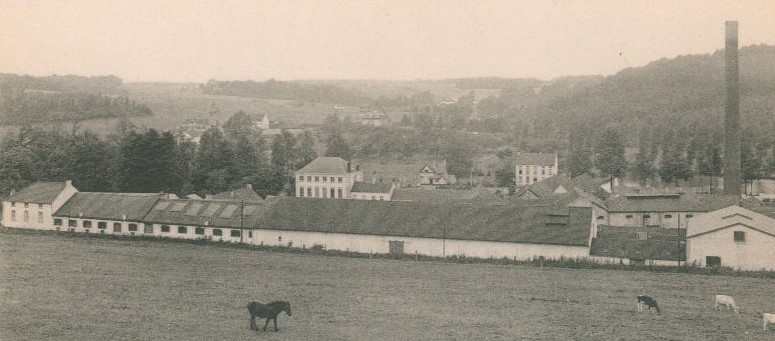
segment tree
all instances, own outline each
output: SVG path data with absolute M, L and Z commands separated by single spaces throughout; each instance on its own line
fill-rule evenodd
M 217 127 L 211 127 L 203 133 L 200 139 L 200 145 L 193 162 L 192 177 L 192 183 L 194 191 L 201 194 L 222 192 L 228 190 L 234 182 L 238 181 L 238 176 L 235 165 L 234 151 L 233 147 Z
M 723 164 L 721 157 L 721 150 L 719 146 L 715 144 L 710 145 L 706 145 L 705 149 L 698 153 L 698 170 L 700 175 L 709 176 L 709 193 L 713 194 L 713 178 L 721 174 Z
M 576 177 L 589 172 L 593 166 L 592 159 L 593 150 L 588 137 L 591 136 L 591 129 L 586 129 L 582 126 L 577 128 L 572 128 L 568 140 L 568 149 L 569 153 L 568 162 L 568 170 L 570 177 Z
M 295 155 L 297 140 L 291 133 L 286 130 L 282 130 L 281 134 L 275 137 L 272 142 L 271 159 L 272 164 L 284 178 L 288 178 L 295 169 L 294 168 L 296 157 Z
M 748 195 L 752 190 L 753 182 L 762 178 L 763 176 L 763 165 L 762 158 L 755 146 L 750 135 L 747 135 L 751 132 L 747 132 L 743 134 L 745 137 L 741 139 L 741 143 L 740 147 L 741 151 L 741 178 L 745 186 L 745 194 Z M 749 186 L 751 190 L 749 192 Z
M 72 174 L 72 182 L 80 191 L 105 192 L 113 191 L 113 170 L 111 166 L 115 161 L 115 154 L 107 143 L 101 140 L 93 133 L 87 131 L 83 133 L 73 136 L 72 159 L 73 159 Z
M 612 129 L 607 129 L 600 138 L 596 150 L 595 166 L 605 175 L 610 177 L 612 193 L 614 188 L 613 184 L 614 179 L 624 176 L 626 171 L 627 165 L 624 155 L 625 148 L 623 139 L 620 133 Z
M 516 184 L 516 176 L 514 166 L 511 162 L 504 162 L 500 168 L 496 170 L 495 174 L 495 178 L 498 186 L 503 187 L 508 187 L 511 189 L 515 188 Z
M 639 139 L 639 149 L 632 170 L 633 176 L 644 186 L 646 185 L 646 181 L 653 180 L 656 176 L 656 168 L 654 164 L 654 154 L 651 153 L 651 149 L 649 145 L 649 134 L 647 129 L 643 129 L 640 134 Z
M 223 125 L 223 129 L 226 136 L 235 141 L 243 137 L 246 137 L 251 134 L 252 131 L 253 119 L 252 115 L 246 113 L 240 110 L 231 116 Z
M 316 143 L 314 137 L 310 131 L 305 131 L 301 138 L 298 146 L 298 150 L 297 154 L 299 159 L 298 164 L 296 168 L 300 168 L 316 159 L 318 156 L 316 149 Z
M 330 136 L 327 144 L 325 156 L 332 157 L 339 157 L 348 161 L 351 161 L 352 155 L 352 150 L 348 143 L 345 139 L 341 134 L 335 133 Z

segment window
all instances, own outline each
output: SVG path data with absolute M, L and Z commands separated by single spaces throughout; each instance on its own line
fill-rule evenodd
M 379 200 L 382 201 L 384 201 L 384 197 L 383 196 L 379 196 Z
M 315 190 L 315 197 L 318 198 L 320 197 L 319 188 L 316 187 Z
M 77 227 L 77 221 L 75 220 L 69 219 L 68 222 L 68 226 L 72 228 L 73 228 Z
M 16 212 L 17 211 L 13 210 L 11 212 L 11 221 L 16 221 Z
M 602 216 L 597 216 L 597 220 L 603 220 L 604 218 L 604 216 L 600 215 Z
M 693 214 L 687 214 L 686 216 L 687 220 L 688 218 L 692 218 L 693 216 Z
M 338 177 L 338 182 L 341 183 L 343 182 L 343 178 L 342 177 Z
M 328 193 L 327 189 L 328 188 L 324 187 L 322 189 L 322 195 L 323 197 L 327 197 Z
M 222 230 L 220 229 L 213 229 L 212 231 L 212 235 L 215 236 L 222 236 Z
M 643 215 L 644 220 L 645 219 L 648 219 L 652 217 L 648 214 L 647 214 Z
M 91 228 L 92 226 L 92 221 L 90 221 L 86 220 L 88 221 L 83 221 L 83 228 L 86 229 Z
M 41 209 L 43 208 L 43 204 L 38 204 L 38 208 Z
M 311 197 L 312 195 L 312 188 L 307 188 L 307 197 Z
M 521 166 L 518 171 L 518 174 L 521 175 L 523 174 L 523 171 Z
M 333 177 L 330 177 L 330 182 L 332 182 L 332 184 L 335 180 L 335 177 L 331 176 Z
M 342 198 L 343 197 L 342 192 L 343 190 L 341 189 L 339 189 L 337 190 L 338 194 L 338 198 Z
M 706 267 L 717 267 L 721 266 L 721 258 L 717 256 L 706 256 Z
M 53 222 L 55 226 L 62 226 L 62 219 L 60 218 L 55 218 Z
M 196 227 L 198 228 L 195 228 L 195 234 L 198 235 L 204 235 L 204 228 L 200 227 Z
M 304 187 L 300 187 L 299 190 L 299 197 L 303 197 L 304 195 Z
M 43 214 L 42 212 L 38 212 L 37 215 L 37 223 L 43 223 Z
M 136 232 L 137 230 L 137 224 L 133 223 L 129 223 L 131 224 L 128 224 L 128 231 L 132 232 Z
M 12 202 L 11 205 L 11 207 L 15 207 L 16 206 L 16 202 Z
M 252 231 L 248 231 L 248 237 L 251 238 L 253 237 Z
M 116 222 L 114 223 L 113 224 L 113 232 L 120 232 L 122 231 L 122 227 L 121 223 Z
M 144 233 L 147 234 L 153 234 L 153 225 L 151 224 L 147 224 L 145 225 L 144 226 Z
M 315 176 L 314 178 L 315 182 L 319 182 L 319 176 Z
M 322 182 L 327 182 L 327 177 L 325 176 L 322 177 Z
M 665 213 L 664 218 L 668 219 L 672 218 L 672 215 L 670 214 L 666 214 Z
M 333 188 L 331 188 L 330 191 L 330 196 L 331 198 L 335 198 L 336 190 Z
M 180 234 L 186 234 L 187 232 L 187 227 L 185 226 L 178 226 L 177 231 Z
M 371 200 L 376 200 L 376 198 L 373 194 L 371 197 Z
M 628 219 L 632 219 L 633 217 L 633 215 L 626 215 L 625 218 Z
M 300 176 L 299 177 L 299 181 L 302 182 L 304 181 L 304 176 L 302 175 Z
M 24 211 L 23 218 L 24 222 L 29 222 L 29 213 L 28 211 Z
M 164 233 L 169 233 L 170 231 L 170 226 L 168 225 L 161 225 L 161 232 Z
M 238 230 L 232 229 L 230 233 L 230 236 L 233 237 L 240 237 L 240 230 Z
M 311 176 L 307 176 L 307 181 L 311 181 L 312 179 L 312 177 Z
M 29 207 L 29 203 L 24 203 L 24 207 L 27 208 Z
M 107 228 L 107 222 L 101 221 L 99 221 L 97 226 L 99 227 L 97 228 L 103 230 Z
M 745 242 L 745 232 L 743 231 L 734 231 L 734 241 L 737 242 Z

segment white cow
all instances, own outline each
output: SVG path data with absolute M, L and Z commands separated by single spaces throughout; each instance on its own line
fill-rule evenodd
M 716 295 L 715 298 L 715 304 L 714 308 L 717 312 L 718 310 L 720 305 L 725 305 L 728 309 L 728 310 L 732 309 L 737 313 L 739 314 L 739 308 L 736 306 L 735 301 L 731 296 L 725 295 Z
M 768 324 L 775 324 L 775 314 L 771 313 L 763 313 L 763 323 L 764 331 L 768 331 Z

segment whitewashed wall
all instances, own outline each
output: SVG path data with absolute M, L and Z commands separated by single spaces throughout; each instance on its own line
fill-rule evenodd
M 653 225 L 659 224 L 657 225 L 664 228 L 677 228 L 680 223 L 680 228 L 684 229 L 687 228 L 689 219 L 695 216 L 701 215 L 706 212 L 619 212 L 609 212 L 608 217 L 609 225 L 617 226 L 643 227 L 651 221 Z M 650 218 L 644 218 L 644 215 L 650 215 Z M 670 215 L 670 217 L 666 219 L 665 215 Z M 632 216 L 632 218 L 627 218 L 627 216 Z
M 527 260 L 540 256 L 550 259 L 563 257 L 568 258 L 585 257 L 589 256 L 589 248 L 584 246 L 570 246 L 478 241 L 448 240 L 444 241 L 439 239 L 349 234 L 256 229 L 249 242 L 259 245 L 282 246 L 304 247 L 309 248 L 318 245 L 328 250 L 335 250 L 366 253 L 389 253 L 389 241 L 404 241 L 404 254 L 415 254 L 440 257 L 444 255 L 449 256 L 461 256 L 483 258 L 505 258 Z
M 687 259 L 691 265 L 693 261 L 699 266 L 705 266 L 706 256 L 716 256 L 721 257 L 721 265 L 743 270 L 775 270 L 775 237 L 741 225 L 737 224 L 720 230 L 687 238 Z M 746 242 L 734 242 L 734 231 L 744 231 L 746 236 Z

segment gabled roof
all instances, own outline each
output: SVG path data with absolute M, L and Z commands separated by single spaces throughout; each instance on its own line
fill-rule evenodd
M 709 195 L 697 195 L 689 193 L 684 193 L 680 194 L 630 194 L 613 197 L 605 201 L 609 211 L 613 213 L 618 212 L 707 212 L 716 210 L 727 206 L 736 205 L 739 201 L 739 196 Z
M 208 200 L 221 200 L 234 201 L 261 202 L 264 200 L 251 188 L 253 187 L 249 184 L 244 187 L 239 189 L 229 191 L 207 196 Z
M 507 242 L 586 246 L 589 238 L 592 210 L 588 208 L 531 207 L 508 205 L 492 205 L 476 203 L 432 203 L 424 202 L 414 203 L 387 201 L 336 200 L 309 198 L 281 197 L 273 204 L 260 224 L 261 228 L 298 231 L 415 237 Z
M 388 183 L 378 182 L 374 183 L 368 182 L 358 181 L 353 184 L 352 190 L 351 188 L 351 193 L 389 193 L 393 187 L 392 183 Z
M 619 227 L 600 225 L 598 229 L 597 236 L 593 239 L 589 255 L 632 259 L 669 260 L 685 260 L 685 244 L 681 243 L 686 231 L 682 229 Z
M 145 217 L 145 221 L 153 223 L 166 224 L 239 228 L 241 227 L 248 228 L 257 227 L 256 222 L 264 212 L 265 206 L 260 203 L 244 203 L 241 208 L 239 202 L 218 200 L 208 200 L 162 199 L 157 202 Z
M 51 204 L 66 186 L 66 182 L 36 182 L 3 200 L 5 201 L 12 202 L 20 202 L 44 204 Z
M 304 173 L 327 174 L 347 174 L 347 161 L 339 157 L 318 157 L 305 166 L 301 169 L 295 173 Z
M 77 192 L 58 210 L 52 215 L 62 217 L 77 217 L 97 219 L 114 220 L 142 221 L 146 214 L 163 195 L 154 193 L 112 193 L 90 192 Z
M 761 232 L 775 236 L 775 219 L 735 205 L 717 210 L 694 217 L 689 221 L 687 237 L 692 237 L 737 225 L 743 225 Z
M 530 153 L 518 153 L 515 157 L 515 165 L 530 165 L 547 166 L 551 166 L 555 165 L 556 154 Z

